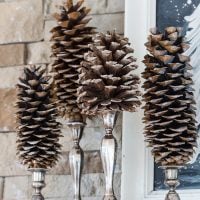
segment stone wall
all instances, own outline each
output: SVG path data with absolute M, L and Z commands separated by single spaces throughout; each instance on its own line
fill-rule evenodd
M 56 11 L 56 4 L 62 3 L 62 0 L 0 0 L 0 152 L 0 200 L 28 200 L 31 196 L 31 177 L 24 167 L 20 165 L 15 154 L 16 145 L 15 120 L 14 114 L 15 112 L 14 105 L 16 98 L 15 84 L 22 71 L 23 67 L 28 64 L 43 64 L 47 66 L 50 61 L 50 44 L 49 40 L 50 36 L 49 30 L 55 25 L 51 15 Z M 88 120 L 81 142 L 81 146 L 85 152 L 85 159 L 83 172 L 81 193 L 84 200 L 101 200 L 104 193 L 104 177 L 99 152 L 100 143 L 104 132 L 101 119 L 96 118 Z M 63 146 L 61 159 L 56 167 L 49 172 L 46 180 L 47 186 L 44 190 L 45 199 L 58 200 L 72 200 L 73 192 L 68 160 L 69 151 L 71 147 L 70 136 L 68 129 L 65 125 L 62 130 L 64 136 L 61 140 Z M 115 28 L 119 33 L 123 34 L 124 20 L 124 0 L 85 0 L 87 5 L 91 6 L 93 19 L 90 24 L 97 26 L 99 31 L 105 31 Z M 121 136 L 122 120 L 121 116 L 118 120 L 116 128 L 114 133 L 117 139 L 118 145 L 117 151 L 118 157 L 115 170 L 115 192 L 120 200 L 121 160 Z

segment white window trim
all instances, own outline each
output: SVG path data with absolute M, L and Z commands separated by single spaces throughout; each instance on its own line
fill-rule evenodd
M 122 151 L 123 156 L 122 161 L 122 183 L 121 200 L 164 200 L 166 191 L 153 191 L 154 166 L 153 159 L 149 150 L 145 146 L 143 134 L 142 135 L 144 126 L 142 123 L 143 112 L 141 109 L 136 113 L 124 113 L 123 118 L 123 128 Z M 149 31 L 150 28 L 155 26 L 156 20 L 156 0 L 126 0 L 125 13 L 125 35 L 130 38 L 130 42 L 135 50 L 134 56 L 138 59 L 137 63 L 139 66 L 138 71 L 138 75 L 144 70 L 144 66 L 142 63 L 143 58 L 146 52 L 144 44 L 146 42 Z M 199 200 L 200 196 L 200 190 L 178 190 L 182 200 Z

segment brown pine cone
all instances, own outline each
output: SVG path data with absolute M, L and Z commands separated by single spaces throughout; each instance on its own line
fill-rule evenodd
M 44 70 L 40 70 L 41 67 L 30 66 L 30 68 L 26 67 L 24 70 L 24 77 L 19 79 L 19 84 L 17 85 L 18 91 L 18 100 L 16 105 L 18 110 L 17 113 L 17 119 L 18 123 L 17 132 L 18 133 L 17 140 L 17 153 L 19 157 L 23 164 L 28 166 L 28 168 L 45 168 L 45 169 L 53 167 L 56 163 L 58 159 L 60 152 L 61 145 L 59 143 L 59 137 L 61 136 L 60 129 L 60 124 L 56 121 L 57 111 L 55 107 L 55 104 L 52 100 L 50 91 L 51 87 L 48 82 L 48 78 L 44 76 Z
M 148 38 L 148 42 L 145 44 L 149 53 L 145 57 L 144 62 L 146 66 L 143 76 L 145 80 L 143 87 L 145 89 L 144 100 L 146 104 L 144 107 L 144 112 L 145 114 L 144 121 L 146 125 L 145 130 L 145 134 L 146 140 L 152 149 L 152 152 L 156 162 L 164 166 L 167 165 L 184 165 L 189 161 L 193 154 L 197 136 L 195 122 L 195 103 L 193 95 L 192 80 L 192 74 L 188 71 L 192 69 L 189 63 L 190 58 L 183 54 L 188 47 L 188 45 L 184 41 L 181 28 L 169 27 L 165 29 L 164 33 L 160 33 L 157 29 L 151 29 L 151 34 Z
M 140 81 L 138 76 L 134 74 L 130 74 L 138 67 L 135 64 L 135 58 L 130 54 L 134 52 L 130 45 L 128 39 L 114 32 L 110 33 L 109 31 L 107 34 L 99 33 L 94 40 L 94 45 L 90 45 L 91 51 L 84 56 L 85 60 L 82 64 L 82 67 L 80 77 L 80 81 L 81 85 L 78 90 L 78 101 L 81 105 L 83 113 L 90 115 L 94 115 L 102 112 L 111 110 L 118 111 L 127 111 L 134 112 L 139 105 L 140 105 L 140 101 L 138 97 L 140 94 L 138 87 Z
M 83 60 L 83 56 L 85 52 L 87 52 L 89 48 L 88 45 L 92 43 L 92 37 L 94 33 L 94 28 L 87 25 L 91 19 L 87 17 L 90 9 L 82 6 L 84 0 L 80 0 L 75 4 L 73 4 L 73 0 L 67 0 L 65 4 L 60 7 L 60 13 L 56 13 L 54 16 L 57 21 L 58 25 L 51 30 L 52 36 L 51 41 L 55 42 L 52 46 L 52 51 L 54 59 L 52 66 L 54 74 L 55 92 L 57 97 L 61 115 L 69 121 L 83 121 L 82 117 L 81 112 L 77 103 L 77 98 L 78 76 L 79 72 L 80 64 Z

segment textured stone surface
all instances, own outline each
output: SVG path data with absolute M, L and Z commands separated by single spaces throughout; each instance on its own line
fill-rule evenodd
M 100 149 L 101 141 L 105 133 L 105 130 L 103 126 L 103 122 L 102 118 L 97 116 L 98 117 L 87 118 L 87 126 L 84 128 L 82 137 L 80 143 L 81 146 L 84 151 L 97 150 L 99 150 Z M 64 137 L 63 137 L 60 139 L 63 146 L 63 151 L 70 151 L 70 150 L 72 146 L 71 138 L 71 134 L 69 129 L 67 126 L 65 121 L 63 120 L 59 120 L 63 125 L 62 133 Z M 114 130 L 114 134 L 117 140 L 118 146 L 118 148 L 121 148 L 121 141 L 122 137 L 121 133 L 122 125 L 122 114 L 119 114 L 118 119 L 117 117 L 116 125 Z
M 82 170 L 83 174 L 92 173 L 99 173 L 103 172 L 101 160 L 100 156 L 100 152 L 98 151 L 85 151 L 84 154 L 83 168 Z M 69 152 L 63 152 L 59 161 L 57 165 L 53 169 L 49 171 L 49 174 L 62 175 L 68 175 L 72 173 L 70 173 L 69 160 Z
M 5 44 L 0 46 L 0 140 L 0 145 L 2 152 L 0 155 L 0 200 L 26 200 L 31 199 L 31 178 L 30 174 L 25 167 L 20 164 L 16 155 L 16 149 L 15 116 L 14 118 L 15 111 L 14 104 L 16 100 L 16 95 L 15 86 L 25 64 L 48 64 L 50 61 L 50 44 L 49 40 L 52 35 L 48 32 L 57 24 L 50 15 L 57 10 L 54 5 L 66 0 L 0 0 L 0 44 Z M 93 118 L 87 119 L 87 125 L 84 131 L 81 141 L 81 146 L 84 151 L 84 159 L 81 194 L 83 200 L 102 200 L 105 190 L 105 182 L 100 155 L 100 149 L 101 141 L 105 133 L 101 116 Z M 70 174 L 69 161 L 69 152 L 72 146 L 70 129 L 64 124 L 62 130 L 64 137 L 60 139 L 63 146 L 61 158 L 57 166 L 48 172 L 46 180 L 47 186 L 44 190 L 45 199 L 50 200 L 73 200 L 73 182 Z M 92 7 L 92 18 L 91 25 L 98 26 L 98 30 L 104 32 L 116 28 L 119 33 L 123 33 L 124 19 L 124 0 L 85 0 L 85 5 Z M 120 200 L 121 182 L 121 144 L 122 114 L 118 118 L 114 132 L 118 144 L 114 183 L 115 191 L 118 200 Z
M 46 20 L 45 22 L 44 33 L 44 37 L 45 41 L 50 41 L 51 35 L 50 30 L 58 24 L 53 20 Z
M 14 107 L 14 105 L 16 101 L 16 90 L 14 89 L 0 89 L 0 100 L 1 98 L 0 105 L 0 131 L 12 131 L 15 129 L 16 125 L 15 120 L 16 122 L 15 117 L 14 115 L 16 111 Z
M 44 196 L 48 199 L 49 198 L 57 198 L 57 197 L 61 198 L 72 199 L 73 195 L 73 190 L 72 183 L 73 185 L 72 177 L 69 175 L 47 175 L 46 177 L 46 181 L 47 185 L 45 189 L 43 191 Z
M 82 138 L 80 142 L 82 149 L 87 150 L 91 150 L 100 149 L 101 143 L 101 141 L 104 135 L 105 135 L 105 131 L 104 127 L 97 127 L 91 128 L 93 127 L 87 128 L 87 126 L 84 130 L 84 132 Z M 116 139 L 118 144 L 118 148 L 120 148 L 121 138 L 121 126 L 116 126 L 113 132 L 114 135 Z
M 24 64 L 24 60 L 25 52 L 24 44 L 13 44 L 11 45 L 0 45 L 0 66 L 13 66 L 20 65 Z
M 125 7 L 125 1 L 123 0 L 89 0 L 85 0 L 85 4 L 84 5 L 90 8 L 91 8 L 91 10 L 90 14 L 101 14 L 110 13 L 123 12 Z M 52 18 L 52 13 L 54 13 L 58 11 L 58 9 L 57 5 L 59 5 L 64 1 L 62 0 L 46 0 L 45 9 L 46 17 L 51 18 Z
M 97 27 L 97 31 L 103 32 L 115 30 L 120 34 L 123 34 L 124 32 L 124 14 L 122 13 L 118 13 L 114 14 L 110 14 L 98 15 L 94 15 L 92 20 L 90 21 L 90 25 L 95 27 L 95 26 Z
M 51 52 L 50 43 L 48 42 L 40 42 L 38 43 L 32 43 L 27 45 L 27 64 L 43 64 L 50 63 L 51 60 L 50 59 Z
M 104 192 L 104 175 L 102 174 L 87 174 L 82 176 L 82 179 L 81 184 L 82 182 L 81 193 L 82 195 L 87 197 L 94 196 L 103 196 Z
M 28 174 L 25 168 L 19 162 L 16 155 L 16 133 L 1 133 L 0 136 L 1 145 L 0 164 L 0 176 L 10 176 L 23 175 Z M 9 143 L 9 147 L 8 149 L 8 145 Z
M 13 67 L 5 67 L 0 69 L 0 88 L 15 88 L 18 81 L 18 78 L 22 75 L 24 66 L 15 66 Z
M 62 176 L 54 175 L 48 175 L 46 179 L 46 183 L 48 183 L 45 189 L 44 190 L 44 194 L 47 199 L 50 198 L 54 198 L 58 197 L 62 198 L 71 199 L 73 198 L 73 186 L 72 188 L 73 181 L 71 176 L 67 175 L 60 175 Z M 85 197 L 98 196 L 103 196 L 104 192 L 104 178 L 103 174 L 86 174 L 82 176 L 81 185 L 81 196 Z M 64 187 L 60 187 L 60 185 L 66 186 Z
M 85 152 L 84 155 L 83 172 L 83 173 L 87 174 L 94 173 L 99 173 L 103 172 L 102 161 L 101 163 L 100 152 L 98 151 L 91 151 L 93 152 L 89 151 L 91 152 Z
M 86 121 L 87 127 L 102 127 L 103 125 L 103 120 L 101 116 L 97 116 L 93 117 L 88 117 Z M 116 126 L 122 125 L 122 118 L 123 116 L 121 112 L 118 114 L 118 115 L 116 123 Z
M 29 191 L 31 191 L 31 182 L 29 180 L 28 176 L 21 176 L 17 177 L 6 177 L 5 180 L 4 192 L 4 196 L 3 200 L 28 200 L 30 198 L 29 195 Z
M 3 199 L 3 195 L 4 189 L 5 178 L 1 177 L 0 178 L 0 199 Z
M 43 7 L 42 0 L 21 0 L 21 1 L 2 3 L 0 5 L 0 31 L 0 44 L 10 43 L 15 42 L 40 41 L 43 37 L 43 13 L 42 15 Z
M 115 30 L 114 29 L 120 34 L 123 34 L 124 32 L 124 13 L 114 13 L 112 14 L 105 14 L 95 15 L 91 16 L 93 17 L 91 21 L 90 20 L 90 25 L 96 27 L 97 27 L 97 31 L 103 32 Z M 45 36 L 44 36 L 46 41 L 49 41 L 51 37 L 51 35 L 50 30 L 57 25 L 55 21 L 53 20 L 49 20 L 45 21 Z
M 107 0 L 107 9 L 106 13 L 113 13 L 124 12 L 125 10 L 125 0 Z
M 88 175 L 83 175 L 82 180 L 82 185 L 81 192 L 83 196 L 83 197 L 102 196 L 104 195 L 105 191 L 105 179 L 104 174 L 86 174 Z M 119 174 L 115 174 L 114 179 L 114 191 L 116 195 L 116 196 L 120 196 L 120 191 L 121 179 L 121 175 Z

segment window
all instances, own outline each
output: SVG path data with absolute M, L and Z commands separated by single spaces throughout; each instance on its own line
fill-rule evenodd
M 200 0 L 193 1 L 189 0 L 180 1 L 178 0 L 168 0 L 170 1 L 157 0 L 156 13 L 156 23 L 159 30 L 163 30 L 167 26 L 180 26 L 186 29 L 189 27 L 189 32 L 186 33 L 186 36 L 189 36 L 190 32 L 190 29 L 194 29 L 192 30 L 199 29 L 200 21 Z M 187 168 L 180 171 L 179 176 L 181 183 L 178 189 L 200 189 L 200 161 L 199 150 L 197 150 L 195 155 L 190 165 L 187 166 Z M 158 165 L 155 165 L 154 182 L 154 189 L 157 190 L 165 188 L 163 182 L 164 178 L 162 170 L 158 169 Z M 197 43 L 200 42 L 199 38 L 200 34 L 194 35 L 194 38 L 191 37 L 187 39 L 192 38 L 190 48 L 197 47 L 197 45 L 193 42 L 197 37 Z M 200 65 L 198 62 L 197 67 L 194 61 L 196 52 L 192 52 L 191 61 L 194 65 L 193 68 L 199 68 L 200 72 Z M 194 85 L 196 90 L 200 89 L 200 86 L 196 79 L 194 80 Z M 198 92 L 196 96 L 196 100 L 198 103 Z M 195 22 L 197 25 L 190 25 Z M 189 19 L 187 16 L 191 16 Z M 192 21 L 189 20 L 192 17 Z M 197 109 L 197 113 L 200 111 Z M 195 13 L 198 12 L 198 14 Z M 199 53 L 198 56 L 199 58 Z
M 126 0 L 125 24 L 126 36 L 128 36 L 135 50 L 135 57 L 137 57 L 139 66 L 138 73 L 141 73 L 144 69 L 142 62 L 143 58 L 146 53 L 146 50 L 143 44 L 146 42 L 150 27 L 153 27 L 157 24 L 161 30 L 167 25 L 177 25 L 191 28 L 193 27 L 197 28 L 192 33 L 197 37 L 193 38 L 192 34 L 187 35 L 193 39 L 193 44 L 200 47 L 200 0 L 166 0 L 168 1 L 160 0 Z M 141 110 L 137 113 L 132 114 L 128 113 L 125 113 L 123 119 L 123 142 L 122 183 L 122 200 L 163 200 L 167 191 L 161 190 L 164 188 L 162 171 L 159 171 L 155 165 L 152 157 L 150 151 L 146 148 L 146 144 L 144 143 L 142 118 L 143 116 L 143 111 Z M 188 166 L 188 170 L 181 170 L 180 177 L 182 185 L 179 189 L 179 193 L 181 197 L 181 200 L 187 200 L 191 199 L 196 200 L 200 199 L 200 158 L 199 154 L 200 150 L 197 150 L 197 154 L 193 160 L 193 164 Z M 194 50 L 196 51 L 190 51 L 194 57 L 193 58 L 194 63 L 200 63 L 200 48 Z M 191 21 L 191 18 L 185 18 L 185 16 L 193 15 L 193 23 L 187 23 L 187 20 Z M 195 85 L 198 92 L 200 91 L 200 83 Z M 198 108 L 200 108 L 200 100 L 198 100 Z M 194 16 L 197 16 L 194 21 Z

